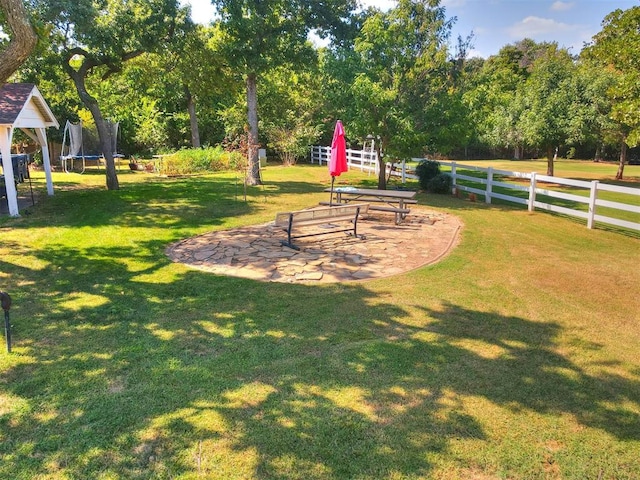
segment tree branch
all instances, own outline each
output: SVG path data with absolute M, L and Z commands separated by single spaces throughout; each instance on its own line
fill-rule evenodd
M 37 36 L 31 24 L 26 10 L 21 0 L 0 0 L 0 8 L 3 12 L 7 23 L 8 28 L 11 33 L 11 39 L 9 44 L 4 51 L 0 52 L 0 84 L 3 84 L 22 64 L 29 56 L 37 44 Z

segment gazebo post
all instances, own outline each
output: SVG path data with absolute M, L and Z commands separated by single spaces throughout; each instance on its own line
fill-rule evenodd
M 45 128 L 37 128 L 35 129 L 37 137 L 42 149 L 43 161 L 43 166 L 44 168 L 48 195 L 52 196 L 54 193 L 53 186 L 51 165 L 49 152 L 48 145 Z
M 5 181 L 6 195 L 10 216 L 18 217 L 19 213 L 17 199 L 17 193 L 14 178 L 13 164 L 11 154 L 11 144 L 13 133 L 13 127 L 5 127 L 0 129 L 0 152 L 2 155 L 2 162 Z

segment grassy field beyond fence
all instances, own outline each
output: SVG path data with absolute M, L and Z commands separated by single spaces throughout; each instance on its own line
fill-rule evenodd
M 330 180 L 326 167 L 300 165 L 290 168 L 268 166 L 262 173 L 266 185 L 245 190 L 236 173 L 216 173 L 176 179 L 123 171 L 120 191 L 105 191 L 103 174 L 54 174 L 55 196 L 40 195 L 40 202 L 18 218 L 0 217 L 0 289 L 12 295 L 13 353 L 0 352 L 0 478 L 15 479 L 502 479 L 639 479 L 640 466 L 640 241 L 636 235 L 601 229 L 587 230 L 580 222 L 545 213 L 420 193 L 418 207 L 457 215 L 464 223 L 461 243 L 442 262 L 393 277 L 361 283 L 289 285 L 212 275 L 172 263 L 163 253 L 169 243 L 204 232 L 272 221 L 276 212 L 318 205 Z M 338 177 L 337 185 L 371 185 L 375 178 L 353 171 Z M 44 179 L 36 174 L 35 189 L 42 191 Z

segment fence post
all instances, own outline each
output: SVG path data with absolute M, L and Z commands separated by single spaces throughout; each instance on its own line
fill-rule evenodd
M 485 197 L 485 202 L 488 204 L 492 203 L 491 202 L 492 193 L 493 171 L 493 167 L 489 167 L 487 171 L 487 183 Z
M 531 174 L 530 188 L 529 192 L 528 209 L 529 212 L 533 212 L 535 207 L 534 207 L 536 195 L 536 186 L 537 182 L 536 175 L 536 171 Z
M 594 225 L 596 209 L 597 192 L 598 188 L 599 181 L 595 180 L 591 182 L 591 186 L 589 203 L 587 224 L 587 228 L 592 229 Z

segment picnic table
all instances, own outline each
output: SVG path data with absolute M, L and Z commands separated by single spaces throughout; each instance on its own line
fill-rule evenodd
M 335 199 L 332 198 L 330 203 L 334 205 L 346 204 L 352 202 L 365 203 L 373 203 L 368 210 L 374 210 L 391 212 L 395 214 L 396 225 L 400 223 L 410 211 L 409 205 L 418 203 L 415 199 L 416 192 L 407 190 L 383 190 L 349 187 L 340 187 L 332 189 Z M 326 188 L 324 192 L 332 192 L 331 188 Z

